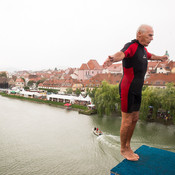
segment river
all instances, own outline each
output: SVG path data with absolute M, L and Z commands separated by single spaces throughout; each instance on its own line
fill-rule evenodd
M 121 117 L 117 116 L 103 117 L 82 115 L 75 111 L 63 109 L 42 104 L 34 103 L 0 96 L 0 168 L 0 174 L 3 175 L 106 175 L 110 174 L 110 170 L 124 159 L 120 155 L 120 136 L 119 138 Z M 139 121 L 136 127 L 131 144 L 133 149 L 135 150 L 143 144 L 175 152 L 175 126 L 167 126 L 156 123 L 148 123 Z M 104 132 L 104 135 L 98 137 L 93 134 L 91 129 L 96 126 Z

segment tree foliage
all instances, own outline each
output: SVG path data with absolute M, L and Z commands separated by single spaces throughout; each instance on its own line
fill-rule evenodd
M 26 91 L 30 89 L 29 86 L 25 86 L 24 89 Z
M 142 92 L 142 99 L 141 110 L 140 110 L 142 114 L 141 116 L 142 118 L 146 118 L 148 113 L 149 107 L 149 106 L 153 106 L 154 111 L 153 116 L 154 117 L 156 117 L 158 109 L 163 109 L 166 111 L 170 111 L 170 113 L 174 118 L 175 121 L 175 88 L 173 83 L 170 83 L 166 84 L 166 89 L 157 88 L 153 88 L 149 87 L 145 88 Z
M 32 80 L 30 81 L 28 81 L 27 86 L 31 87 L 31 85 L 32 87 L 35 82 L 36 84 L 36 82 Z
M 0 75 L 0 77 L 4 77 L 7 78 L 7 76 L 6 72 L 1 72 Z
M 98 89 L 96 87 L 92 89 L 88 88 L 86 90 L 86 97 L 88 95 L 92 98 L 94 99 L 96 90 Z
M 72 88 L 68 88 L 67 90 L 66 88 L 66 94 L 72 94 L 73 91 Z
M 78 87 L 75 91 L 75 93 L 78 97 L 81 93 L 81 91 Z
M 149 111 L 149 106 L 153 106 L 153 117 L 156 117 L 157 113 L 160 108 L 166 111 L 169 111 L 175 123 L 175 88 L 173 83 L 167 83 L 165 89 L 149 87 L 145 86 L 144 87 L 142 91 L 142 100 L 140 112 L 140 117 L 145 120 L 147 116 Z M 110 115 L 114 110 L 115 112 L 116 102 L 118 105 L 118 109 L 120 109 L 120 105 L 119 86 L 117 85 L 111 85 L 104 81 L 100 87 L 95 90 L 95 94 L 93 99 L 93 103 L 94 103 L 97 109 L 98 114 L 101 116 L 105 114 L 106 115 Z
M 44 79 L 38 80 L 36 83 L 37 88 L 39 84 L 44 82 L 46 79 L 47 78 L 42 78 Z
M 25 83 L 25 78 L 21 77 L 21 78 Z
M 116 104 L 117 103 L 121 102 L 120 101 L 118 90 L 118 86 L 117 85 L 113 85 L 109 84 L 105 81 L 103 81 L 101 87 L 100 87 L 95 91 L 94 102 L 95 105 L 97 109 L 98 114 L 101 116 L 105 114 L 106 115 L 110 115 L 114 110 L 115 112 Z

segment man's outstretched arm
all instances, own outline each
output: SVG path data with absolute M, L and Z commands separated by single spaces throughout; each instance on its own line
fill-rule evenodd
M 162 61 L 162 62 L 167 60 L 168 58 L 168 56 L 167 55 L 159 56 L 152 54 L 151 58 L 149 59 L 152 60 L 158 60 Z
M 108 57 L 105 62 L 104 61 L 103 67 L 106 68 L 113 64 L 115 62 L 117 62 L 123 60 L 125 58 L 125 54 L 121 51 L 118 52 L 111 56 L 108 56 Z

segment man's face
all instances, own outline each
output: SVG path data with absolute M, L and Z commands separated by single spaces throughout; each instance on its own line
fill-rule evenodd
M 142 45 L 146 47 L 146 46 L 150 45 L 149 44 L 153 39 L 153 35 L 154 33 L 152 28 L 151 27 L 147 27 L 145 32 L 139 32 L 139 41 Z

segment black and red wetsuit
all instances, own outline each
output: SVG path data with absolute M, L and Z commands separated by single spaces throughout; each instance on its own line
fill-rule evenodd
M 120 83 L 119 90 L 121 101 L 121 108 L 122 112 L 130 113 L 134 111 L 139 111 L 141 102 L 141 98 L 142 88 L 144 81 L 144 77 L 147 70 L 148 59 L 151 58 L 151 55 L 144 46 L 139 43 L 138 40 L 132 40 L 131 42 L 127 43 L 121 51 L 125 54 L 125 58 L 122 60 L 123 68 L 123 77 Z

